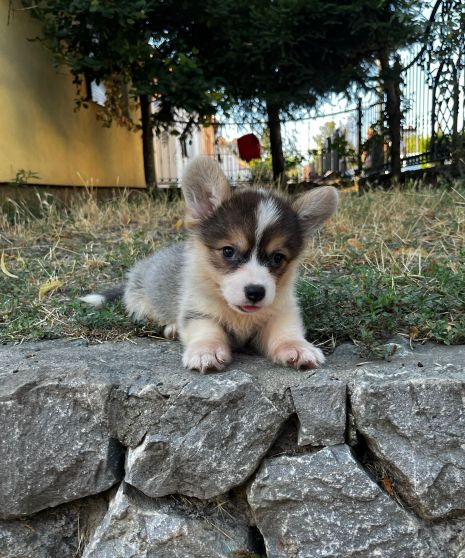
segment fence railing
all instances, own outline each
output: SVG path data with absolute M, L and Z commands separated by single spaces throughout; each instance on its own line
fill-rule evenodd
M 402 121 L 400 147 L 401 169 L 405 171 L 428 168 L 434 165 L 465 164 L 465 73 L 464 54 L 460 49 L 442 54 L 440 37 L 435 36 L 428 45 L 420 45 L 400 55 L 402 69 L 400 87 Z M 347 175 L 374 176 L 390 172 L 391 141 L 386 116 L 384 93 L 380 90 L 373 90 L 348 109 L 329 114 L 309 115 L 298 122 L 283 121 L 282 131 L 283 139 L 289 155 L 288 181 L 306 181 L 332 173 Z M 235 183 L 246 182 L 256 178 L 270 180 L 271 164 L 248 165 L 239 159 L 235 138 L 251 130 L 241 129 L 241 123 L 217 124 L 207 142 L 202 139 L 200 130 L 190 141 L 187 149 L 180 149 L 179 140 L 173 139 L 170 146 L 156 146 L 158 182 L 162 185 L 177 185 L 187 162 L 196 154 L 202 153 L 215 157 L 230 180 Z M 443 2 L 436 15 L 438 23 L 445 22 L 450 15 L 450 2 Z M 448 24 L 436 27 L 448 31 Z M 299 136 L 296 141 L 292 134 Z M 288 127 L 293 122 L 294 129 Z
M 402 118 L 401 129 L 401 163 L 403 171 L 426 168 L 434 165 L 465 164 L 465 70 L 463 46 L 444 48 L 451 37 L 441 35 L 450 33 L 454 12 L 451 2 L 443 2 L 435 15 L 437 33 L 428 39 L 426 44 L 420 44 L 401 55 L 402 72 L 400 85 Z M 316 173 L 323 174 L 329 171 L 344 172 L 346 168 L 346 160 L 350 161 L 349 170 L 369 175 L 390 172 L 390 139 L 385 114 L 385 103 L 383 93 L 373 93 L 376 98 L 369 97 L 348 111 L 350 115 L 345 126 L 336 130 L 332 136 L 328 137 L 315 156 Z M 341 134 L 347 147 L 347 154 L 341 151 Z M 356 150 L 356 157 L 347 157 Z M 334 157 L 333 150 L 338 152 L 339 157 Z M 341 168 L 341 154 L 343 163 Z

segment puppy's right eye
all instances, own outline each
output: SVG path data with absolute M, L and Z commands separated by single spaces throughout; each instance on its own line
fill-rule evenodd
M 228 260 L 232 259 L 235 255 L 235 253 L 236 253 L 234 248 L 230 246 L 226 246 L 224 247 L 223 247 L 222 251 L 224 258 Z

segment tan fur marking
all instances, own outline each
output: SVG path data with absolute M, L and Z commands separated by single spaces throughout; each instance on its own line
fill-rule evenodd
M 264 247 L 267 254 L 271 254 L 276 251 L 283 253 L 287 257 L 289 257 L 289 252 L 286 248 L 287 237 L 283 236 L 276 236 L 271 239 Z
M 219 286 L 224 276 L 209 263 L 207 258 L 208 250 L 199 240 L 193 240 L 190 245 L 186 277 L 189 279 L 185 283 L 182 304 L 182 309 L 210 315 L 219 324 L 227 324 L 228 331 L 232 331 L 239 342 L 248 340 L 260 330 L 274 316 L 274 306 L 264 308 L 254 314 L 243 314 L 227 305 Z M 179 334 L 184 343 L 183 330 Z M 197 265 L 200 260 L 202 265 Z
M 242 252 L 247 252 L 251 247 L 249 242 L 244 232 L 240 228 L 229 230 L 227 235 L 221 238 L 217 239 L 212 239 L 211 247 L 215 248 L 220 249 L 226 246 L 231 246 L 237 249 Z

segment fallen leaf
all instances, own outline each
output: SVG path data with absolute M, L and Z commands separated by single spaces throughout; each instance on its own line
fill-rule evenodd
M 361 251 L 362 249 L 362 245 L 360 241 L 356 238 L 352 238 L 347 240 L 347 244 L 352 248 L 358 251 Z
M 418 337 L 419 333 L 419 329 L 416 326 L 412 325 L 414 326 L 410 326 L 408 330 L 410 340 L 411 339 L 415 339 Z
M 40 286 L 39 291 L 39 300 L 43 298 L 44 295 L 53 290 L 60 289 L 58 288 L 62 287 L 64 283 L 61 280 L 57 279 L 53 279 L 55 280 L 50 280 Z
M 2 254 L 0 258 L 0 268 L 5 275 L 11 278 L 17 278 L 19 277 L 9 272 L 6 267 L 5 260 L 5 254 L 3 251 Z
M 386 477 L 381 479 L 382 484 L 385 491 L 392 497 L 396 494 L 395 493 L 392 482 L 389 478 Z
M 183 225 L 184 224 L 184 220 L 180 218 L 181 219 L 178 219 L 175 225 L 176 232 L 177 231 L 179 231 Z

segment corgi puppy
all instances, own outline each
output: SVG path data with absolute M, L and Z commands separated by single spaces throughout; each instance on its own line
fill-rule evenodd
M 232 360 L 232 349 L 250 345 L 276 363 L 303 369 L 314 368 L 325 361 L 322 351 L 306 340 L 295 292 L 296 279 L 307 240 L 335 211 L 338 201 L 338 191 L 332 187 L 323 187 L 309 191 L 291 201 L 266 190 L 232 190 L 219 165 L 210 157 L 197 157 L 187 168 L 181 185 L 187 207 L 185 223 L 191 235 L 187 241 L 165 248 L 137 263 L 130 271 L 125 286 L 82 297 L 83 301 L 99 306 L 122 295 L 128 312 L 135 320 L 153 320 L 165 325 L 164 334 L 167 338 L 179 337 L 184 347 L 183 364 L 187 368 L 203 372 L 220 370 Z

